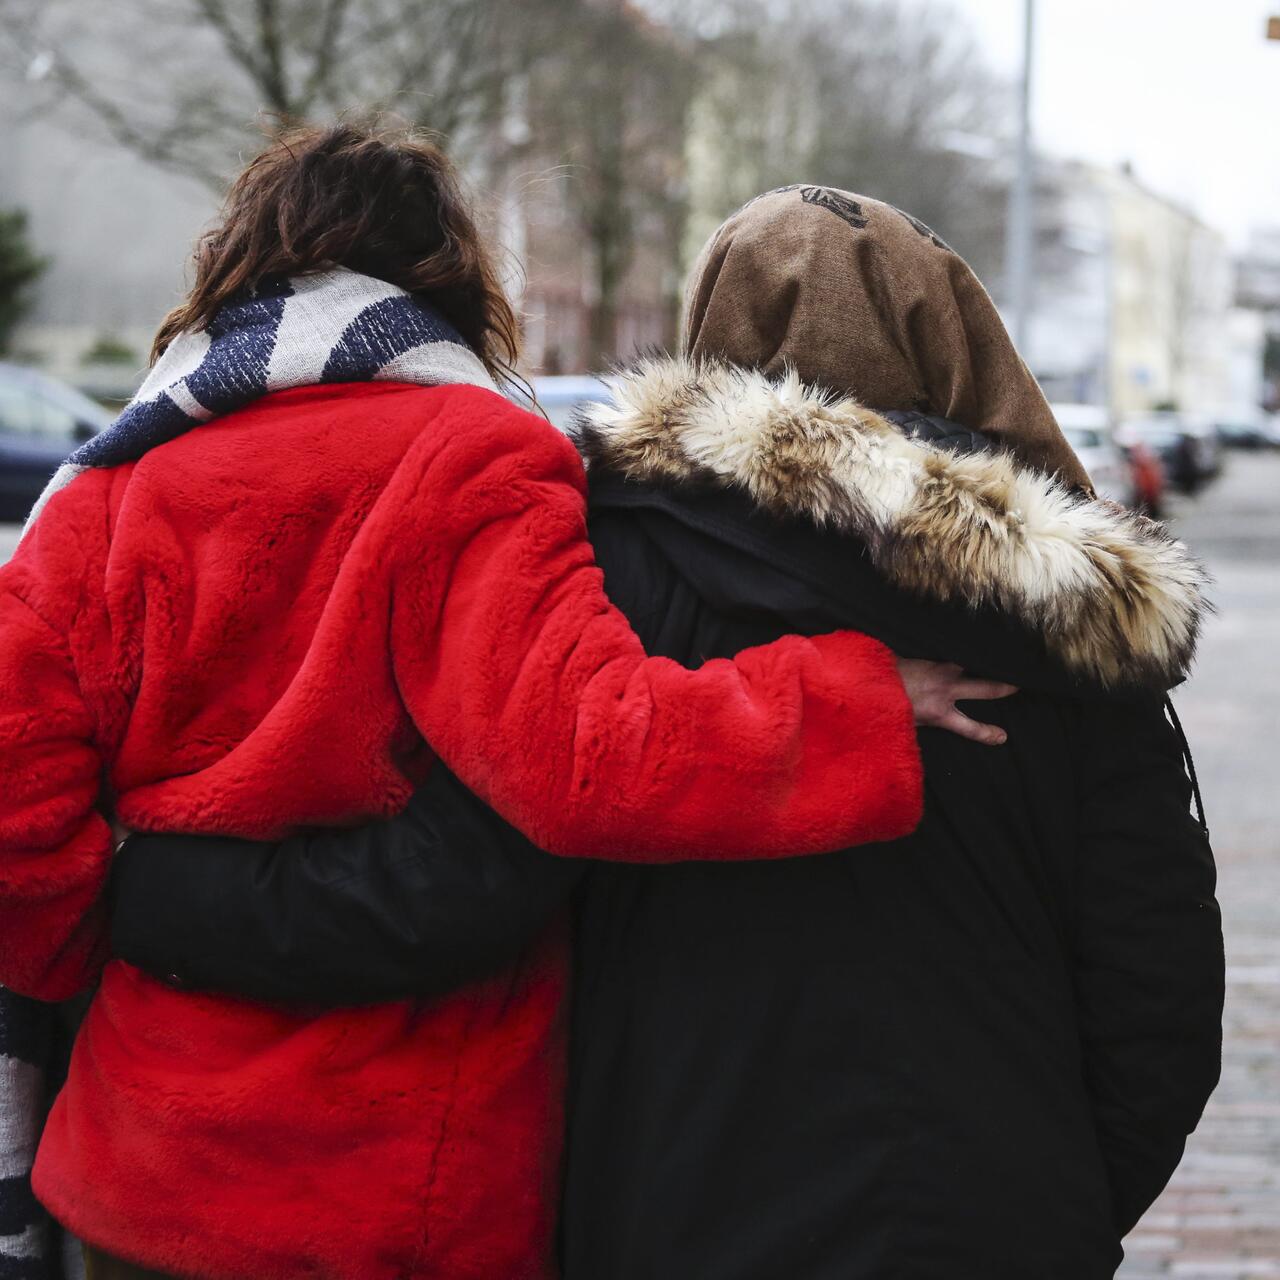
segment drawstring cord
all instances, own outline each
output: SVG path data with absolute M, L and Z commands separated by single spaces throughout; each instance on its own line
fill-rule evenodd
M 1171 698 L 1166 696 L 1164 706 L 1179 741 L 1184 763 L 1192 788 L 1196 809 L 1197 820 L 1205 837 L 1209 838 L 1209 828 L 1206 820 L 1203 800 L 1191 751 L 1181 723 Z

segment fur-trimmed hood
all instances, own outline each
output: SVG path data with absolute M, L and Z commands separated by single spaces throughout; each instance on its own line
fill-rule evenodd
M 620 374 L 614 383 L 615 403 L 590 405 L 576 431 L 586 459 L 637 481 L 671 484 L 697 483 L 739 488 L 770 514 L 804 518 L 848 533 L 864 543 L 875 566 L 895 584 L 923 597 L 997 608 L 1042 635 L 1050 654 L 1074 676 L 1109 687 L 1171 688 L 1187 676 L 1204 612 L 1207 574 L 1162 524 L 1071 490 L 1055 479 L 1019 467 L 1006 453 L 954 454 L 914 438 L 856 401 L 829 396 L 790 376 L 774 381 L 755 371 L 656 357 Z

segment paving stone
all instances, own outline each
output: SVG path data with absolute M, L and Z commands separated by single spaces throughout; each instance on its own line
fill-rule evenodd
M 1280 1277 L 1280 808 L 1277 804 L 1277 765 L 1280 759 L 1280 455 L 1234 456 L 1223 479 L 1175 519 L 1179 534 L 1205 558 L 1218 581 L 1214 593 L 1222 612 L 1207 626 L 1196 674 L 1175 696 L 1198 767 L 1219 866 L 1228 966 L 1222 1081 L 1172 1183 L 1128 1241 L 1120 1280 L 1144 1280 L 1159 1275 L 1208 1280 Z

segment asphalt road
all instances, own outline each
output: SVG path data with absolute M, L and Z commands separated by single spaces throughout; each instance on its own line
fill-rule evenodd
M 1220 892 L 1227 932 L 1228 996 L 1223 1082 L 1171 1186 L 1127 1243 L 1129 1258 L 1120 1273 L 1123 1280 L 1162 1276 L 1215 1280 L 1280 1277 L 1280 840 L 1275 831 L 1280 789 L 1280 454 L 1231 455 L 1225 475 L 1198 499 L 1179 504 L 1172 517 L 1178 531 L 1204 559 L 1218 581 L 1213 593 L 1219 612 L 1207 625 L 1196 672 L 1176 698 L 1197 763 L 1220 867 Z M 0 560 L 16 546 L 17 527 L 0 525 Z

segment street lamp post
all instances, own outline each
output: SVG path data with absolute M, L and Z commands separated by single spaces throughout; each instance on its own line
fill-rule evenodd
M 1033 224 L 1033 155 L 1031 117 L 1032 74 L 1034 55 L 1035 0 L 1024 0 L 1023 51 L 1020 91 L 1020 119 L 1016 167 L 1010 191 L 1006 248 L 1006 290 L 1016 344 L 1024 353 L 1029 334 L 1032 286 Z

